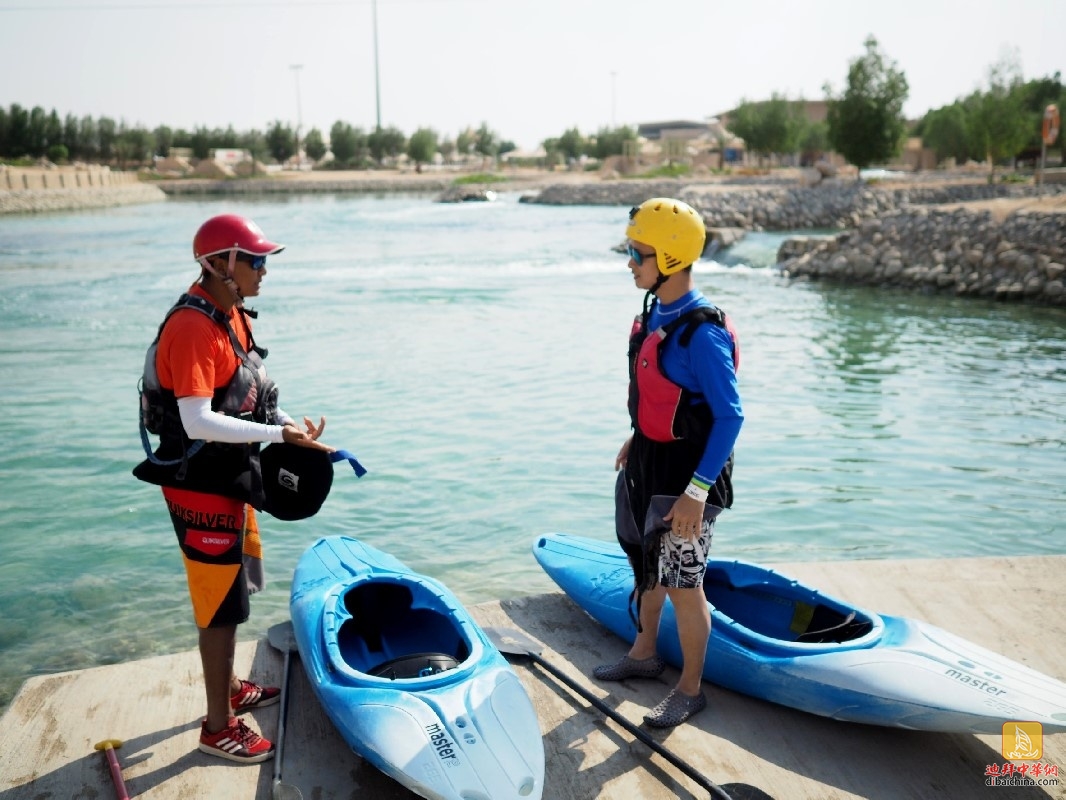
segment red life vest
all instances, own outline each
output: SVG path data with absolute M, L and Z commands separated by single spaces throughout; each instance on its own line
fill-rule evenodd
M 695 434 L 706 435 L 711 421 L 706 403 L 692 403 L 693 393 L 668 379 L 661 368 L 661 352 L 668 338 L 675 330 L 684 326 L 679 343 L 686 347 L 700 324 L 709 323 L 722 327 L 729 333 L 732 341 L 734 371 L 739 369 L 740 351 L 737 333 L 727 315 L 718 308 L 702 306 L 651 332 L 646 331 L 646 320 L 643 314 L 634 320 L 630 338 L 630 413 L 634 427 L 652 441 L 667 442 L 688 438 Z

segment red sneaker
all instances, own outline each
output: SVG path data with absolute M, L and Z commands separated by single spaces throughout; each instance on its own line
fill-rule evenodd
M 277 703 L 280 698 L 280 689 L 276 687 L 263 687 L 249 681 L 241 680 L 241 688 L 236 694 L 232 695 L 230 701 L 232 710 L 238 714 L 246 711 L 271 705 Z
M 202 724 L 199 746 L 199 751 L 240 763 L 261 763 L 274 757 L 274 744 L 251 730 L 244 722 L 234 717 L 230 719 L 228 726 L 217 733 L 208 733 L 206 719 Z

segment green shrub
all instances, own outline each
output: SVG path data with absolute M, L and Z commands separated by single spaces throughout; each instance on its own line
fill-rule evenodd
M 661 166 L 638 174 L 629 175 L 625 177 L 641 179 L 660 178 L 670 178 L 681 177 L 689 175 L 691 171 L 691 166 L 683 164 L 674 164 Z
M 457 177 L 453 182 L 454 185 L 497 183 L 506 182 L 508 179 L 504 176 L 491 173 L 473 173 L 471 174 Z

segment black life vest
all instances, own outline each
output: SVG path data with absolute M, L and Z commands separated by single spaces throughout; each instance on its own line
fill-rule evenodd
M 259 457 L 260 443 L 238 444 L 190 440 L 182 426 L 175 393 L 160 386 L 156 369 L 158 345 L 166 323 L 177 311 L 188 308 L 204 314 L 226 331 L 234 351 L 241 361 L 229 382 L 214 392 L 210 406 L 216 412 L 265 424 L 277 424 L 277 387 L 267 375 L 263 361 L 267 354 L 266 349 L 256 346 L 245 317 L 251 313 L 241 309 L 250 347 L 246 351 L 229 322 L 228 315 L 205 298 L 186 292 L 168 312 L 146 354 L 143 374 L 139 385 L 140 401 L 140 435 L 147 458 L 132 471 L 135 476 L 149 483 L 212 493 L 244 500 L 261 509 L 264 501 Z M 149 433 L 159 436 L 160 446 L 153 452 L 148 438 Z

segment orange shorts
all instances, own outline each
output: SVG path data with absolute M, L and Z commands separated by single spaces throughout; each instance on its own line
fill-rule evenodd
M 242 501 L 215 495 L 163 486 L 163 493 L 182 553 L 196 623 L 199 628 L 220 627 L 244 623 L 249 617 L 249 593 L 244 561 L 246 544 L 259 551 L 259 540 L 254 511 Z

